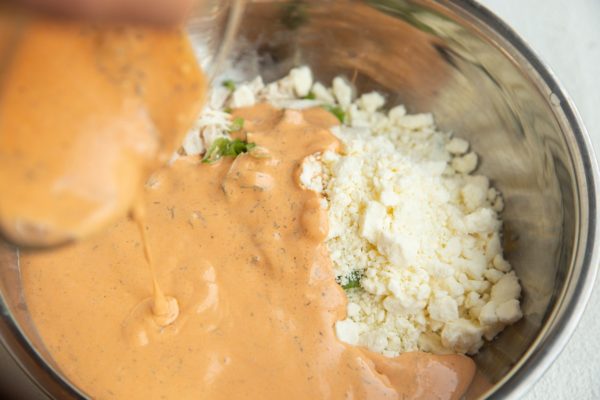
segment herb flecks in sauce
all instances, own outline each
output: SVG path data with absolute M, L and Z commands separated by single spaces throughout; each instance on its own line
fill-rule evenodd
M 203 163 L 213 163 L 225 156 L 230 156 L 235 157 L 243 153 L 245 153 L 253 149 L 256 145 L 253 143 L 249 143 L 240 139 L 232 139 L 221 137 L 223 138 L 218 138 L 214 141 L 206 152 L 202 160 Z

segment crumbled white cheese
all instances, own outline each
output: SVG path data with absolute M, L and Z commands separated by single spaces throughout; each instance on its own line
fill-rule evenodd
M 502 303 L 509 300 L 514 299 L 518 299 L 520 295 L 521 289 L 518 280 L 513 270 L 503 276 L 496 284 L 492 287 L 490 295 L 491 299 L 497 303 Z
M 511 324 L 517 321 L 522 317 L 522 313 L 520 307 L 519 301 L 515 299 L 511 299 L 497 306 L 496 311 L 497 316 L 499 321 L 504 324 Z
M 313 85 L 312 89 L 312 93 L 314 94 L 316 100 L 319 100 L 323 102 L 328 104 L 332 104 L 336 102 L 330 90 L 325 87 L 325 86 L 318 82 L 317 82 Z
M 429 302 L 427 310 L 431 319 L 445 323 L 457 320 L 459 318 L 458 305 L 455 299 L 447 295 L 442 294 L 441 296 L 433 297 Z
M 373 113 L 379 109 L 385 104 L 385 100 L 383 96 L 377 92 L 372 92 L 363 94 L 360 98 L 358 102 L 362 109 L 369 113 Z
M 198 131 L 190 131 L 185 137 L 182 145 L 183 149 L 187 155 L 199 155 L 205 152 L 205 148 L 203 142 Z
M 390 123 L 394 124 L 398 124 L 399 120 L 406 115 L 406 110 L 404 106 L 403 105 L 399 105 L 394 107 L 388 112 L 388 116 Z
M 387 210 L 382 204 L 376 201 L 371 201 L 366 204 L 365 210 L 360 217 L 359 222 L 359 235 L 373 244 L 378 240 L 378 235 L 383 229 L 384 220 L 387 215 Z
M 229 137 L 229 133 L 232 123 L 232 118 L 230 114 L 220 111 L 215 110 L 208 106 L 203 111 L 200 117 L 195 123 L 193 127 L 184 138 L 182 145 L 183 154 L 190 156 L 202 155 L 218 137 Z
M 398 119 L 398 124 L 403 127 L 408 129 L 415 130 L 419 130 L 425 127 L 433 126 L 434 122 L 432 114 L 415 114 L 413 115 L 406 115 Z
M 323 164 L 319 161 L 320 154 L 316 154 L 306 157 L 303 161 L 301 169 L 300 180 L 307 189 L 319 192 L 321 192 L 323 188 Z
M 468 180 L 466 185 L 461 190 L 461 194 L 464 205 L 470 211 L 474 211 L 482 207 L 487 203 L 488 199 L 489 180 L 483 176 L 475 176 Z
M 254 93 L 251 88 L 247 85 L 241 85 L 235 89 L 232 96 L 231 107 L 234 108 L 248 107 L 253 105 L 256 103 L 256 99 Z
M 492 261 L 492 265 L 498 270 L 502 272 L 506 272 L 510 271 L 511 267 L 509 263 L 505 260 L 501 254 L 496 254 L 498 255 L 495 255 Z
M 254 80 L 250 81 L 247 85 L 251 90 L 256 97 L 265 86 L 261 76 L 257 76 Z
M 449 153 L 457 155 L 461 155 L 467 152 L 469 147 L 469 142 L 463 139 L 459 138 L 452 138 L 448 144 L 446 145 L 446 149 Z
M 477 156 L 473 151 L 461 157 L 453 158 L 451 165 L 457 172 L 461 173 L 468 174 L 472 172 L 476 169 L 478 160 Z
M 337 337 L 341 340 L 349 344 L 358 345 L 359 341 L 360 328 L 359 325 L 351 320 L 344 320 L 342 321 L 337 321 L 335 327 Z
M 298 97 L 302 97 L 307 96 L 312 86 L 313 81 L 312 72 L 309 67 L 303 66 L 304 67 L 295 68 L 290 71 L 290 76 L 293 80 L 295 92 Z
M 222 86 L 217 86 L 211 90 L 208 96 L 208 106 L 212 109 L 217 110 L 223 108 L 224 104 L 230 94 L 230 90 Z
M 352 98 L 352 89 L 345 79 L 341 77 L 336 77 L 333 81 L 333 92 L 336 98 L 338 103 L 343 107 L 350 105 Z
M 501 223 L 497 214 L 502 208 L 502 198 L 486 177 L 468 175 L 477 168 L 478 154 L 469 152 L 469 142 L 437 131 L 431 114 L 407 115 L 404 106 L 396 106 L 386 114 L 378 111 L 384 104 L 384 98 L 368 92 L 352 104 L 350 86 L 341 78 L 335 78 L 332 92 L 348 115 L 348 124 L 335 129 L 335 134 L 345 143 L 345 155 L 320 157 L 322 169 L 308 163 L 302 179 L 307 187 L 322 193 L 329 203 L 330 232 L 327 242 L 338 279 L 343 285 L 353 274 L 362 273 L 361 288 L 347 292 L 352 308 L 345 321 L 355 321 L 352 342 L 389 355 L 420 349 L 437 352 L 476 353 L 486 340 L 490 340 L 507 325 L 522 317 L 519 305 L 520 287 L 516 276 L 503 256 L 500 238 Z M 323 85 L 318 91 L 330 93 Z
M 343 155 L 329 151 L 307 157 L 301 166 L 300 180 L 306 188 L 323 194 L 329 220 L 328 247 L 338 281 L 343 284 L 360 275 L 360 288 L 348 290 L 347 318 L 336 323 L 335 330 L 339 339 L 350 344 L 363 346 L 388 356 L 418 350 L 440 353 L 476 353 L 486 340 L 491 340 L 507 325 L 522 318 L 519 302 L 521 289 L 517 277 L 502 253 L 499 212 L 505 207 L 502 197 L 485 176 L 469 176 L 477 168 L 478 158 L 466 140 L 437 131 L 432 114 L 407 114 L 405 107 L 399 104 L 385 113 L 381 109 L 385 103 L 384 96 L 375 92 L 364 94 L 354 101 L 353 89 L 345 78 L 335 77 L 330 88 L 314 80 L 310 68 L 300 67 L 292 70 L 289 75 L 265 86 L 259 78 L 240 86 L 224 100 L 216 96 L 215 104 L 233 108 L 266 101 L 280 108 L 304 108 L 326 104 L 340 107 L 346 116 L 344 125 L 330 129 L 344 144 Z M 186 147 L 193 153 L 201 152 L 217 135 L 226 135 L 231 122 L 229 115 L 208 109 L 195 130 L 201 134 L 186 138 Z M 310 93 L 314 94 L 314 100 L 299 99 Z
M 472 354 L 476 353 L 483 344 L 482 335 L 483 337 L 483 329 L 476 323 L 466 319 L 459 319 L 445 324 L 441 332 L 441 342 L 444 347 L 456 353 L 463 353 Z

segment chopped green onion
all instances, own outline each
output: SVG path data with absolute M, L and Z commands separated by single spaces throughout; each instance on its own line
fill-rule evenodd
M 301 98 L 307 100 L 315 100 L 316 98 L 315 94 L 311 91 L 306 95 Z
M 216 161 L 222 157 L 223 150 L 229 140 L 225 138 L 217 138 L 211 145 L 206 152 L 203 158 L 202 163 L 211 163 Z
M 341 107 L 332 105 L 324 105 L 323 108 L 324 108 L 331 113 L 342 123 L 344 123 L 345 119 L 345 113 L 342 109 Z
M 234 81 L 229 79 L 222 82 L 222 86 L 228 89 L 233 92 L 236 88 L 236 85 Z
M 226 107 L 222 110 L 225 112 L 231 114 L 232 110 L 233 111 L 231 107 Z
M 361 273 L 357 271 L 353 271 L 350 275 L 346 283 L 341 285 L 344 290 L 352 289 L 361 287 L 360 282 L 362 277 Z
M 248 143 L 240 139 L 231 140 L 227 138 L 222 137 L 215 140 L 211 145 L 205 154 L 202 160 L 203 163 L 214 163 L 224 156 L 232 156 L 234 157 L 242 153 L 247 152 L 256 147 L 256 144 L 252 143 Z
M 227 144 L 223 151 L 223 156 L 236 156 L 242 153 L 244 153 L 252 149 L 256 146 L 254 143 L 248 143 L 239 139 L 234 139 Z
M 236 117 L 233 121 L 229 130 L 232 132 L 238 131 L 244 128 L 244 119 L 240 117 Z

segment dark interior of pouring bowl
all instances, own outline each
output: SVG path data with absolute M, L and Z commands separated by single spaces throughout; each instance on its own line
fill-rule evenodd
M 538 335 L 563 285 L 569 266 L 575 229 L 573 175 L 566 144 L 549 104 L 549 100 L 506 53 L 483 35 L 472 22 L 437 4 L 435 11 L 417 2 L 383 0 L 362 2 L 256 2 L 248 6 L 240 34 L 239 47 L 234 53 L 233 67 L 249 79 L 259 74 L 268 81 L 283 77 L 290 68 L 299 65 L 310 65 L 317 80 L 328 84 L 334 76 L 342 74 L 355 83 L 358 92 L 377 90 L 386 94 L 388 107 L 403 103 L 410 112 L 432 112 L 440 129 L 468 139 L 480 158 L 479 172 L 491 178 L 492 184 L 503 193 L 505 202 L 503 233 L 504 251 L 523 285 L 522 300 L 524 319 L 504 330 L 493 342 L 486 345 L 475 358 L 480 370 L 493 382 L 500 380 L 527 350 Z
M 318 80 L 328 83 L 335 75 L 344 74 L 354 82 L 359 92 L 377 90 L 387 94 L 387 105 L 404 104 L 410 112 L 433 112 L 439 128 L 469 140 L 473 148 L 480 156 L 479 172 L 492 178 L 492 184 L 503 193 L 506 207 L 503 213 L 505 254 L 521 279 L 523 320 L 509 327 L 475 357 L 481 371 L 493 382 L 500 380 L 526 351 L 538 335 L 563 285 L 563 279 L 568 272 L 575 232 L 574 178 L 566 143 L 550 108 L 548 99 L 527 76 L 515 61 L 482 34 L 475 23 L 435 2 L 435 12 L 418 1 L 383 0 L 377 1 L 253 2 L 248 5 L 233 60 L 237 70 L 250 79 L 260 73 L 267 81 L 282 77 L 293 65 L 310 65 Z M 18 264 L 13 249 L 0 246 L 0 290 L 4 304 L 3 337 L 14 337 L 18 327 L 5 322 L 14 321 L 44 359 L 52 365 L 28 316 L 26 305 L 20 290 Z M 45 387 L 54 386 L 53 393 L 74 394 L 45 368 L 37 377 Z M 40 370 L 39 358 L 16 354 L 20 361 Z M 15 349 L 27 347 L 22 343 L 5 343 Z

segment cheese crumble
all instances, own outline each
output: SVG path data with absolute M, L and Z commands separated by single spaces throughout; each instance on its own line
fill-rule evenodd
M 347 318 L 336 323 L 335 330 L 339 339 L 350 344 L 363 346 L 388 356 L 419 350 L 441 354 L 448 353 L 475 354 L 487 340 L 492 340 L 504 327 L 522 318 L 519 300 L 521 288 L 517 277 L 503 254 L 501 243 L 501 223 L 498 214 L 503 208 L 502 197 L 485 176 L 473 174 L 479 161 L 466 140 L 438 131 L 431 114 L 408 114 L 402 104 L 384 112 L 385 98 L 375 91 L 357 96 L 352 86 L 342 77 L 335 77 L 330 88 L 315 81 L 309 67 L 298 67 L 281 80 L 265 85 L 260 77 L 232 88 L 218 87 L 214 89 L 203 115 L 183 143 L 186 154 L 200 154 L 218 137 L 227 136 L 231 121 L 224 109 L 248 106 L 265 100 L 277 107 L 298 109 L 320 106 L 329 108 L 344 123 L 331 129 L 344 145 L 343 154 L 327 152 L 306 157 L 299 178 L 305 187 L 321 194 L 328 212 L 330 231 L 326 242 L 338 282 L 345 288 L 348 297 Z

